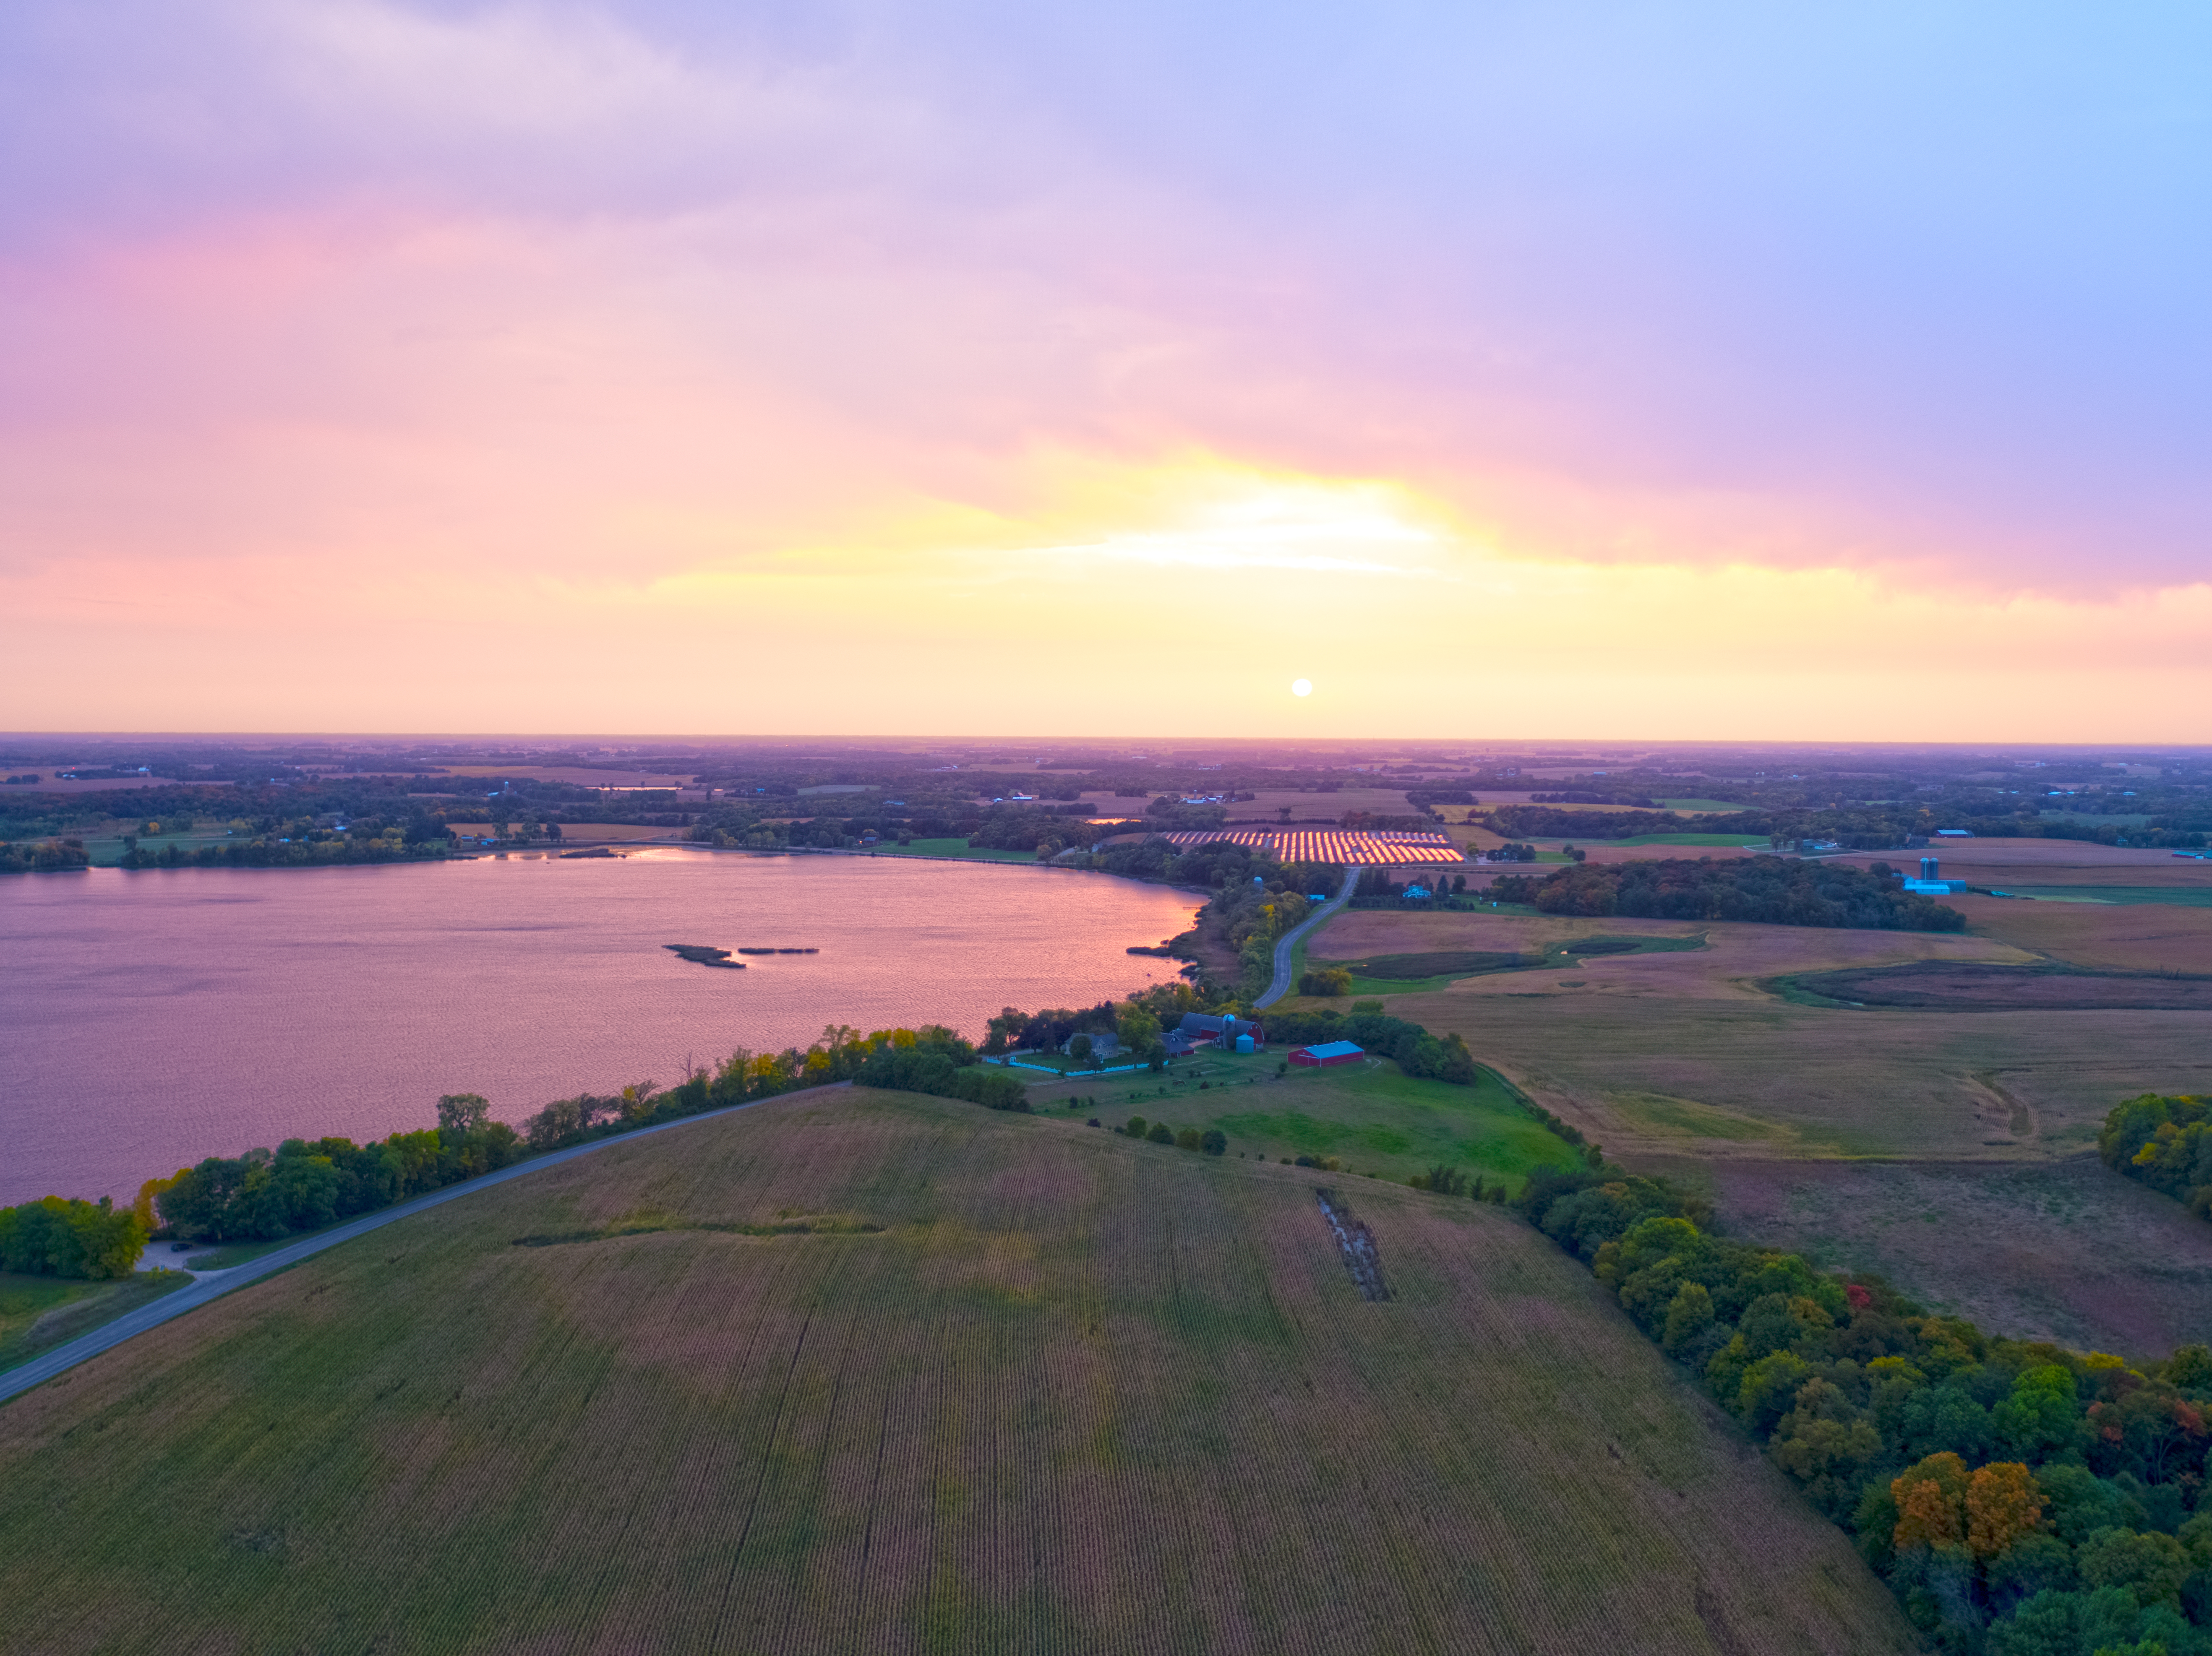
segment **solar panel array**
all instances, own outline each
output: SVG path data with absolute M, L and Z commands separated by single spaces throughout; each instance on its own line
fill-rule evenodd
M 1372 832 L 1347 830 L 1254 828 L 1171 834 L 1166 836 L 1172 844 L 1187 847 L 1223 842 L 1271 850 L 1281 861 L 1389 866 L 1419 864 L 1461 864 L 1466 860 L 1459 846 L 1441 834 L 1414 832 Z

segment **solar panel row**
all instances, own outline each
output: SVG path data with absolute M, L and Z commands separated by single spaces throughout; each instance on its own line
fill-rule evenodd
M 1271 850 L 1283 861 L 1343 864 L 1402 865 L 1415 864 L 1459 864 L 1466 860 L 1458 846 L 1443 835 L 1426 833 L 1287 829 L 1273 830 L 1262 828 L 1177 833 L 1166 836 L 1171 843 L 1186 847 L 1223 842 Z

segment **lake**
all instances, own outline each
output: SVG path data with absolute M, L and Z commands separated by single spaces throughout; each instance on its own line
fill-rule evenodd
M 945 1022 L 974 1040 L 1002 1006 L 1086 1005 L 1174 977 L 1175 962 L 1125 953 L 1188 928 L 1196 901 L 1165 888 L 1066 870 L 857 857 L 766 858 L 666 848 L 576 861 L 531 854 L 445 863 L 304 870 L 187 870 L 9 877 L 0 882 L 0 1204 L 55 1194 L 128 1197 L 143 1179 L 293 1136 L 374 1137 L 433 1125 L 439 1094 L 482 1093 L 499 1118 L 517 1122 L 552 1098 L 650 1080 L 666 1085 L 738 1048 L 803 1047 L 832 1022 L 868 1029 Z M 818 948 L 819 954 L 750 956 L 744 972 L 688 964 L 662 946 Z

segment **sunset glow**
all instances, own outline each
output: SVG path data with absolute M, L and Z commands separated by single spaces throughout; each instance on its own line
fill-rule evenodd
M 1997 33 L 1890 7 L 1816 24 L 1725 6 L 1664 37 L 1656 19 L 1393 13 L 1362 26 L 1320 10 L 1189 25 L 1166 9 L 1048 23 L 1015 11 L 515 5 L 465 9 L 350 0 L 291 7 L 17 9 L 0 28 L 14 185 L 0 225 L 0 606 L 11 627 L 0 683 L 23 728 L 1211 731 L 1349 736 L 1421 718 L 1438 735 L 2205 740 L 2212 725 L 2206 367 L 2204 93 L 2180 73 L 2206 26 L 2172 20 L 2085 46 L 2014 18 Z M 1880 122 L 1842 118 L 1881 86 Z

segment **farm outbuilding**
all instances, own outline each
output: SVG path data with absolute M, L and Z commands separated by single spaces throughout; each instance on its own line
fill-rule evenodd
M 1353 1042 L 1337 1041 L 1297 1048 L 1289 1054 L 1289 1063 L 1309 1067 L 1324 1067 L 1353 1062 L 1364 1056 L 1364 1050 Z

